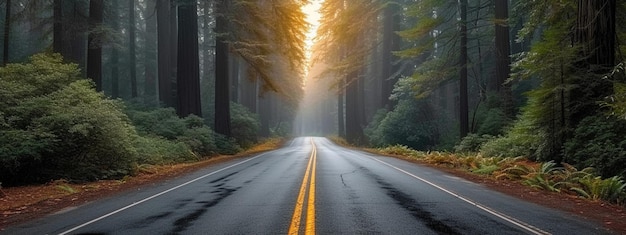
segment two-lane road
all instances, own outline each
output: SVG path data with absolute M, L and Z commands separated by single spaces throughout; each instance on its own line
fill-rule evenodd
M 393 158 L 384 157 L 340 147 L 323 138 L 296 138 L 283 148 L 247 158 L 239 159 L 209 167 L 189 175 L 143 189 L 119 195 L 60 212 L 32 222 L 0 231 L 1 234 L 284 234 L 288 233 L 347 234 L 576 234 L 600 234 L 608 233 L 599 226 L 564 213 L 519 200 L 487 189 L 482 186 L 451 176 L 436 170 Z

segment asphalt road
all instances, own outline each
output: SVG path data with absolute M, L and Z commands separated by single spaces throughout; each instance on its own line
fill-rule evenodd
M 323 138 L 302 137 L 294 140 L 281 149 L 212 166 L 191 174 L 142 189 L 62 211 L 34 221 L 4 230 L 0 234 L 284 234 L 289 233 L 316 234 L 600 234 L 607 233 L 600 226 L 567 214 L 513 198 L 439 171 L 393 158 L 384 157 L 340 147 Z

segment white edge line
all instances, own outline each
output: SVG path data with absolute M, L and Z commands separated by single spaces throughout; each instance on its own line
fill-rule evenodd
M 368 156 L 370 158 L 381 163 L 399 171 L 423 182 L 438 189 L 451 195 L 486 212 L 506 221 L 519 227 L 533 234 L 542 235 L 551 233 L 542 230 L 531 225 L 525 223 L 505 214 L 473 201 L 446 189 L 427 180 L 406 171 L 374 157 Z
M 79 225 L 61 233 L 58 235 L 64 235 L 70 233 L 88 225 L 96 222 L 128 209 L 155 198 L 172 191 L 192 183 L 199 180 L 220 172 L 253 160 L 269 153 L 267 152 L 254 157 L 243 161 L 220 169 L 204 175 L 184 183 L 164 191 L 141 200 L 116 210 L 92 220 L 85 223 Z

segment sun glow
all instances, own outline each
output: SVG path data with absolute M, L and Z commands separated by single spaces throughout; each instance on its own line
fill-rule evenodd
M 310 25 L 309 29 L 306 35 L 307 37 L 306 41 L 307 47 L 306 56 L 307 54 L 307 59 L 309 63 L 311 62 L 312 50 L 314 42 L 315 37 L 317 32 L 317 28 L 319 27 L 320 21 L 321 16 L 319 12 L 323 0 L 311 0 L 309 4 L 303 6 L 302 10 L 307 16 L 307 21 Z M 308 68 L 307 73 L 308 75 Z

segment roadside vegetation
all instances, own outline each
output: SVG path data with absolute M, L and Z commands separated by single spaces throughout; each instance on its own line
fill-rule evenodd
M 626 205 L 626 183 L 621 176 L 601 177 L 594 168 L 589 167 L 580 169 L 565 163 L 558 165 L 552 161 L 542 163 L 531 161 L 524 157 L 507 157 L 497 156 L 489 157 L 479 153 L 455 153 L 434 151 L 430 152 L 417 151 L 403 145 L 394 145 L 388 147 L 372 149 L 378 153 L 396 156 L 435 165 L 458 169 L 498 179 L 503 179 L 519 181 L 528 186 L 538 189 L 575 195 L 592 200 L 601 200 L 621 205 Z
M 204 119 L 194 115 L 180 118 L 173 108 L 154 108 L 110 98 L 95 90 L 92 81 L 82 78 L 77 65 L 64 63 L 58 54 L 36 54 L 27 63 L 11 64 L 0 68 L 0 182 L 5 186 L 45 183 L 55 180 L 71 182 L 82 182 L 106 179 L 118 179 L 144 171 L 148 171 L 156 166 L 180 163 L 196 162 L 220 154 L 235 154 L 256 145 L 259 119 L 242 106 L 232 105 L 231 110 L 234 114 L 232 122 L 241 129 L 234 128 L 230 138 L 216 133 L 209 127 Z

